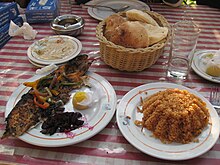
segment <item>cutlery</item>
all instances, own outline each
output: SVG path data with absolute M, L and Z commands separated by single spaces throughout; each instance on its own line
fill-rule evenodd
M 118 9 L 107 6 L 97 5 L 83 5 L 81 6 L 91 7 L 95 8 L 100 7 L 111 9 L 112 11 L 116 13 L 119 12 L 123 11 L 129 8 L 131 6 L 126 5 L 119 8 Z
M 216 110 L 219 115 L 220 115 L 220 88 L 216 87 L 214 88 L 212 88 L 210 94 L 210 101 L 213 106 Z

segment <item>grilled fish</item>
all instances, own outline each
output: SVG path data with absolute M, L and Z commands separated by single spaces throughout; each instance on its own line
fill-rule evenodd
M 70 97 L 69 92 L 75 89 L 81 88 L 85 83 L 84 79 L 86 78 L 85 74 L 88 70 L 91 64 L 88 59 L 88 55 L 79 55 L 65 64 L 61 66 L 56 70 L 49 74 L 33 82 L 25 82 L 24 85 L 32 88 L 25 94 L 24 94 L 9 114 L 5 120 L 6 122 L 6 128 L 1 140 L 10 136 L 16 137 L 20 136 L 43 119 L 44 120 L 50 116 L 58 109 L 69 100 Z

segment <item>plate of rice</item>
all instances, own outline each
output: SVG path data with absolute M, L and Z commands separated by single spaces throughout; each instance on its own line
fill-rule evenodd
M 160 82 L 156 83 L 150 83 L 135 88 L 128 92 L 121 100 L 118 106 L 117 114 L 116 115 L 119 128 L 123 135 L 134 147 L 147 154 L 157 158 L 168 160 L 185 160 L 197 157 L 209 151 L 215 144 L 218 139 L 219 135 L 220 126 L 218 114 L 209 101 L 197 92 L 189 88 L 180 85 L 169 83 L 163 83 Z

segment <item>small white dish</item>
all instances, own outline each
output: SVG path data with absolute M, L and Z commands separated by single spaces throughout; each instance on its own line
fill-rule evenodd
M 218 139 L 220 130 L 219 116 L 209 101 L 196 91 L 180 85 L 169 83 L 163 83 L 160 82 L 156 83 L 151 83 L 140 86 L 133 89 L 126 94 L 121 100 L 118 106 L 116 116 L 118 126 L 124 137 L 135 147 L 141 151 L 147 154 L 157 158 L 169 160 L 185 160 L 197 157 L 205 153 L 211 149 L 214 145 Z M 142 132 L 141 127 L 137 127 L 134 123 L 135 120 L 142 120 L 142 113 L 137 113 L 137 106 L 141 103 L 140 97 L 145 98 L 157 92 L 168 89 L 169 88 L 175 88 L 187 90 L 191 93 L 197 96 L 203 100 L 206 104 L 210 114 L 210 124 L 206 127 L 198 137 L 198 142 L 194 142 L 186 144 L 176 143 L 164 144 L 158 139 L 154 138 L 149 130 L 145 129 Z
M 46 65 L 37 63 L 33 61 L 29 58 L 28 57 L 28 61 L 33 65 L 39 68 L 42 68 L 50 65 L 54 63 L 51 62 L 50 64 Z M 59 66 L 63 64 L 65 63 L 60 63 L 55 65 Z
M 56 133 L 50 136 L 41 133 L 41 124 L 40 124 L 33 128 L 29 130 L 21 136 L 17 137 L 21 140 L 30 144 L 38 146 L 47 147 L 59 147 L 71 145 L 81 142 L 90 138 L 98 133 L 106 127 L 106 126 L 111 120 L 115 112 L 117 101 L 116 93 L 112 86 L 106 79 L 99 75 L 91 72 L 89 72 L 86 74 L 89 78 L 89 82 L 88 82 L 91 86 L 91 88 L 85 87 L 75 90 L 71 91 L 71 99 L 76 91 L 80 91 L 89 92 L 93 93 L 96 99 L 92 105 L 88 109 L 80 111 L 83 115 L 85 123 L 83 127 L 73 130 L 69 134 L 61 133 Z M 8 101 L 6 107 L 5 116 L 6 118 L 12 109 L 21 98 L 22 95 L 28 92 L 31 89 L 21 84 L 13 93 L 10 97 Z M 75 110 L 72 104 L 72 99 L 64 107 L 66 112 L 79 111 Z M 49 73 L 44 73 L 46 74 L 36 75 L 26 81 L 31 82 L 40 78 Z
M 96 5 L 107 6 L 114 8 L 120 8 L 126 5 L 127 5 L 130 7 L 126 9 L 126 11 L 132 9 L 146 10 L 150 10 L 150 7 L 145 3 L 140 1 L 134 0 L 120 0 L 122 1 L 115 0 L 111 0 L 107 1 L 103 0 L 97 0 L 93 2 L 92 5 Z M 99 7 L 93 8 L 95 7 L 88 7 L 88 12 L 90 16 L 96 19 L 101 21 L 114 13 L 111 9 Z
M 29 58 L 28 57 L 28 61 L 33 65 L 39 68 L 42 68 L 46 66 L 47 65 L 44 65 L 36 63 Z
M 52 63 L 56 64 L 60 64 L 68 61 L 72 59 L 78 55 L 81 51 L 82 50 L 82 46 L 81 42 L 77 39 L 73 37 L 64 35 L 58 35 L 54 36 L 49 36 L 35 42 L 28 48 L 27 53 L 29 59 L 34 62 L 41 65 L 48 65 Z
M 214 54 L 218 51 L 216 50 L 203 50 L 201 51 L 197 51 L 194 55 L 194 57 L 192 63 L 192 68 L 197 74 L 205 79 L 213 82 L 220 83 L 220 77 L 214 77 L 210 75 L 209 75 L 205 72 L 207 59 L 209 55 L 210 54 Z

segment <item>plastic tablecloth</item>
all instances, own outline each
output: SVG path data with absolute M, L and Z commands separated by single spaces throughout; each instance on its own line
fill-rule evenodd
M 183 161 L 171 161 L 155 158 L 141 152 L 131 145 L 123 136 L 118 128 L 115 115 L 111 121 L 103 130 L 93 137 L 83 142 L 71 146 L 52 148 L 40 147 L 28 144 L 16 138 L 11 138 L 4 140 L 0 140 L 0 164 L 6 163 L 15 164 L 51 164 L 56 165 L 67 164 L 105 164 L 126 165 L 157 164 L 220 164 L 220 143 L 219 139 L 211 150 L 204 154 L 196 158 Z M 170 43 L 166 45 L 164 52 L 153 66 L 141 72 L 125 72 L 114 69 L 105 64 L 99 57 L 99 44 L 95 33 L 97 24 L 100 23 L 88 14 L 87 9 L 82 8 L 73 1 L 61 0 L 61 14 L 75 14 L 83 17 L 86 23 L 83 34 L 77 37 L 82 42 L 83 48 L 81 53 L 86 53 L 92 58 L 96 58 L 89 70 L 98 74 L 108 80 L 115 90 L 117 95 L 117 99 L 121 99 L 127 92 L 134 88 L 143 84 L 154 82 L 166 81 L 166 70 Z M 4 114 L 7 101 L 15 89 L 23 82 L 34 75 L 37 68 L 28 61 L 27 54 L 28 47 L 35 41 L 47 36 L 56 35 L 50 28 L 49 23 L 43 24 L 32 24 L 33 28 L 38 31 L 37 37 L 33 40 L 24 40 L 21 36 L 13 37 L 0 51 L 0 130 L 1 136 L 5 128 L 5 118 Z M 171 25 L 184 17 L 192 19 L 197 23 L 201 30 L 197 46 L 197 50 L 218 50 L 220 47 L 220 10 L 206 6 L 181 7 L 177 8 L 170 7 L 160 3 L 150 4 L 153 11 L 160 13 L 166 18 Z M 193 71 L 191 71 L 188 79 L 181 84 L 191 88 L 208 98 L 211 87 L 220 85 L 219 84 L 206 80 L 199 76 Z M 118 148 L 123 149 L 122 152 L 108 152 Z

